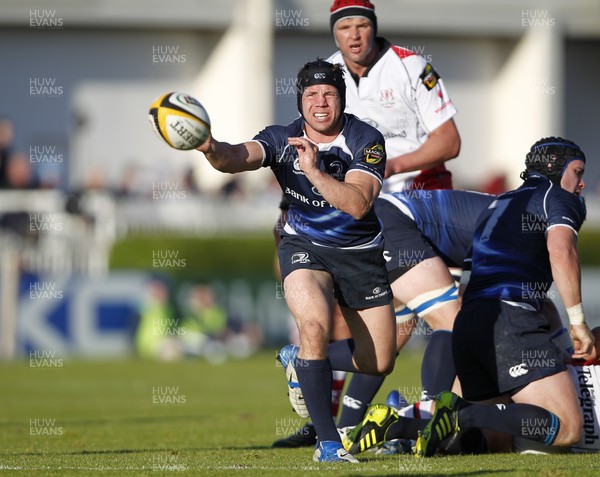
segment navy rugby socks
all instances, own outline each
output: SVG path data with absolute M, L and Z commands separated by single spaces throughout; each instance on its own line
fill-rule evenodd
M 398 420 L 389 426 L 388 430 L 385 436 L 387 440 L 398 439 L 411 439 L 416 440 L 418 437 L 418 433 L 424 429 L 428 424 L 430 420 L 429 419 L 413 418 L 399 416 Z
M 355 346 L 353 338 L 330 343 L 327 348 L 327 352 L 332 369 L 356 373 L 360 371 L 355 367 L 352 359 Z
M 456 373 L 452 351 L 452 333 L 448 330 L 439 330 L 432 333 L 426 346 L 423 357 L 421 369 L 421 381 L 423 388 L 424 396 L 430 398 L 438 394 L 443 391 L 451 390 L 455 379 Z
M 331 412 L 332 374 L 332 370 L 331 365 L 328 359 L 322 360 L 310 360 L 297 358 L 295 368 L 299 384 L 302 390 L 305 402 L 318 437 L 318 441 L 341 441 Z
M 342 428 L 359 424 L 362 420 L 368 406 L 380 388 L 386 376 L 375 376 L 357 373 L 353 375 L 343 398 L 342 412 L 338 422 L 338 427 Z
M 544 408 L 534 405 L 521 403 L 501 404 L 492 405 L 484 404 L 469 403 L 459 409 L 458 418 L 458 424 L 461 429 L 473 428 L 486 428 L 542 443 L 551 446 L 559 432 L 560 424 L 557 416 Z

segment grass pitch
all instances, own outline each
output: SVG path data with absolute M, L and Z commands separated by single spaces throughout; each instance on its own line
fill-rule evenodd
M 292 432 L 305 422 L 292 412 L 287 398 L 284 372 L 275 362 L 275 351 L 265 351 L 245 361 L 232 360 L 221 365 L 212 365 L 202 361 L 163 363 L 134 360 L 93 362 L 54 360 L 50 362 L 17 362 L 0 364 L 1 387 L 0 396 L 0 475 L 37 476 L 189 476 L 269 476 L 370 475 L 543 476 L 596 476 L 600 474 L 600 457 L 593 455 L 541 456 L 502 455 L 446 457 L 418 460 L 411 456 L 376 456 L 368 453 L 359 456 L 360 465 L 312 463 L 312 449 L 270 449 L 271 442 Z M 392 376 L 386 381 L 376 400 L 383 401 L 389 390 L 397 386 L 414 401 L 419 387 L 419 352 L 403 353 Z

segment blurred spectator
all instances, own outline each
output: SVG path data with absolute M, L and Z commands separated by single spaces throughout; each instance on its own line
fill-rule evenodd
M 244 319 L 239 319 L 231 315 L 219 301 L 214 289 L 211 285 L 203 284 L 195 284 L 180 292 L 180 299 L 184 317 L 180 323 L 178 337 L 181 341 L 183 355 L 189 356 L 199 356 L 215 364 L 223 362 L 230 357 L 241 358 L 248 357 L 256 351 L 262 343 L 262 334 L 255 323 L 251 323 Z
M 187 303 L 187 314 L 183 324 L 190 327 L 188 328 L 204 334 L 210 338 L 218 338 L 223 336 L 227 329 L 227 315 L 225 309 L 217 303 L 214 290 L 210 286 L 204 285 L 196 285 L 189 292 Z
M 6 166 L 5 175 L 6 173 L 6 183 L 5 187 L 8 189 L 27 189 L 38 188 L 38 182 L 28 156 L 24 153 L 20 152 L 15 152 L 9 156 Z
M 5 164 L 3 190 L 29 189 L 36 188 L 37 184 L 29 158 L 26 154 L 18 152 L 19 153 L 12 153 L 3 164 Z M 0 229 L 12 232 L 16 234 L 20 237 L 35 242 L 40 234 L 32 231 L 30 222 L 29 213 L 25 208 L 25 204 L 20 204 L 24 206 L 23 210 L 16 210 L 4 211 L 0 213 Z
M 0 117 L 0 188 L 6 187 L 6 172 L 8 160 L 12 152 L 14 137 L 14 126 L 12 120 L 6 117 Z
M 103 190 L 107 187 L 105 174 L 105 170 L 100 166 L 91 166 L 86 173 L 83 186 L 84 190 Z
M 224 343 L 227 333 L 227 312 L 217 302 L 214 290 L 209 285 L 193 285 L 184 295 L 183 307 L 185 316 L 181 324 L 183 332 L 181 336 L 184 354 L 191 356 L 202 356 L 215 363 L 222 362 L 226 359 L 227 352 Z
M 135 336 L 135 344 L 138 355 L 143 358 L 156 358 L 168 360 L 176 358 L 180 355 L 177 342 L 174 338 L 177 326 L 174 309 L 171 304 L 169 288 L 165 281 L 158 278 L 153 278 L 148 282 L 144 299 L 140 306 L 140 317 L 138 326 Z
M 245 192 L 238 177 L 232 178 L 221 187 L 220 192 L 220 196 L 228 200 L 243 200 L 245 196 Z
M 184 171 L 183 178 L 183 190 L 189 191 L 191 195 L 192 194 L 200 194 L 200 191 L 197 180 L 195 176 L 195 169 L 190 166 Z

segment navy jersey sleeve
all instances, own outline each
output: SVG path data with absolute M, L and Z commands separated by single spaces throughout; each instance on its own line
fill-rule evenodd
M 257 134 L 253 139 L 260 144 L 264 152 L 262 167 L 269 167 L 274 171 L 287 162 L 293 164 L 297 157 L 295 149 L 288 144 L 288 137 L 302 136 L 304 122 L 300 116 L 287 126 L 273 125 L 267 127 Z
M 353 160 L 348 171 L 360 171 L 365 172 L 373 176 L 382 184 L 385 172 L 386 158 L 385 141 L 380 132 L 371 126 L 359 120 L 356 117 L 352 116 L 346 132 L 344 132 L 348 146 L 352 149 Z
M 549 229 L 558 226 L 566 226 L 571 228 L 576 232 L 578 232 L 585 218 L 585 207 L 581 199 L 575 195 L 568 192 L 563 189 L 552 189 L 553 194 L 549 194 L 546 200 L 548 211 L 547 228 Z
M 285 146 L 287 146 L 287 136 L 285 128 L 281 126 L 268 126 L 256 135 L 253 139 L 259 143 L 263 150 L 263 160 L 261 166 L 264 167 L 276 168 L 278 161 L 284 152 Z

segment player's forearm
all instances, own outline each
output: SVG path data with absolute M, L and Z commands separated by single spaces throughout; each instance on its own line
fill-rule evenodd
M 212 138 L 205 144 L 197 149 L 203 153 L 213 168 L 225 173 L 235 173 L 257 168 L 251 165 L 256 162 L 252 157 L 251 152 L 246 143 L 232 145 L 228 143 L 215 140 Z
M 424 170 L 433 168 L 444 163 L 451 158 L 441 157 L 434 155 L 429 155 L 422 153 L 424 152 L 419 150 L 392 158 L 387 159 L 386 174 L 386 178 L 392 175 L 402 173 Z
M 568 246 L 563 248 L 555 247 L 549 248 L 551 268 L 554 282 L 564 304 L 567 309 L 582 302 L 581 285 L 581 275 L 578 257 L 577 250 L 574 246 Z
M 447 161 L 457 157 L 460 151 L 461 140 L 453 120 L 449 120 L 431 133 L 426 141 L 416 150 L 406 154 L 394 157 L 388 157 L 386 169 L 386 177 L 395 174 L 429 169 L 443 164 Z
M 358 186 L 354 184 L 339 181 L 315 168 L 314 170 L 307 174 L 307 177 L 327 202 L 337 209 L 349 214 L 354 218 L 358 220 L 362 219 L 371 209 L 377 194 L 368 194 Z
M 455 157 L 454 153 L 446 147 L 446 144 L 440 143 L 436 140 L 431 143 L 425 142 L 420 148 L 412 152 L 392 158 L 388 158 L 386 169 L 386 177 L 395 174 L 430 169 L 443 164 L 447 161 Z

